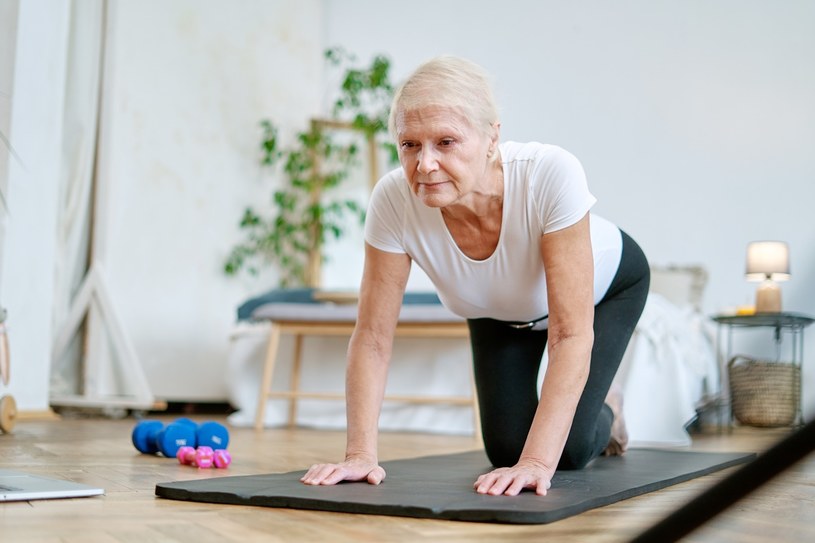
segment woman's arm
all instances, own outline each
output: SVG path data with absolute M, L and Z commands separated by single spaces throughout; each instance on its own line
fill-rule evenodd
M 479 493 L 516 495 L 524 488 L 535 488 L 538 494 L 545 494 L 558 463 L 570 430 L 576 408 L 588 375 L 593 337 L 593 263 L 588 214 L 575 225 L 541 236 L 540 249 L 546 272 L 549 312 L 548 354 L 549 360 L 541 391 L 541 398 L 519 462 L 513 468 L 502 468 L 481 476 L 474 486 Z
M 346 382 L 348 427 L 346 456 L 370 455 L 376 458 L 378 422 L 392 348 L 394 333 L 410 268 L 410 260 L 407 255 L 388 253 L 366 246 L 366 259 L 360 295 L 358 318 L 354 333 L 349 344 Z
M 311 467 L 301 480 L 306 484 L 325 485 L 335 484 L 343 480 L 364 480 L 377 485 L 386 475 L 378 464 L 377 447 L 378 421 L 385 388 L 394 335 L 403 296 L 411 265 L 408 255 L 383 252 L 366 244 L 365 263 L 359 301 L 357 322 L 349 344 L 347 356 L 346 387 L 347 422 L 347 443 L 345 460 L 338 464 L 319 464 Z

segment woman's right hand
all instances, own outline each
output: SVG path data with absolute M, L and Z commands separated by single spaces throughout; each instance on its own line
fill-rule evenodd
M 333 485 L 343 481 L 366 481 L 370 484 L 378 485 L 386 476 L 385 470 L 374 460 L 368 458 L 352 457 L 340 463 L 334 464 L 314 464 L 299 481 L 309 485 Z

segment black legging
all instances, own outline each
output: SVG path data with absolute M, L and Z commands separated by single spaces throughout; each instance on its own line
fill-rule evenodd
M 537 378 L 548 336 L 548 330 L 515 329 L 502 321 L 482 318 L 468 320 L 473 354 L 475 381 L 480 411 L 483 441 L 489 459 L 496 468 L 517 464 L 538 405 Z M 594 308 L 594 337 L 589 374 L 557 469 L 580 469 L 602 453 L 609 443 L 613 415 L 605 399 L 644 306 L 649 289 L 650 273 L 647 259 L 635 241 L 623 232 L 623 241 L 621 263 L 605 296 Z

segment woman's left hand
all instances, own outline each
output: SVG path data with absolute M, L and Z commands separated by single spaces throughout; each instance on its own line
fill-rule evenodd
M 521 459 L 515 466 L 496 469 L 479 477 L 473 486 L 478 494 L 516 496 L 525 488 L 535 489 L 537 495 L 544 496 L 551 485 L 551 478 L 554 471 L 539 463 L 533 461 Z

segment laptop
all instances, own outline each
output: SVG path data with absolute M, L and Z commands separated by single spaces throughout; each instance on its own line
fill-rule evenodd
M 104 495 L 104 489 L 83 484 L 40 476 L 12 470 L 0 470 L 0 502 L 37 500 L 42 499 L 71 498 Z

